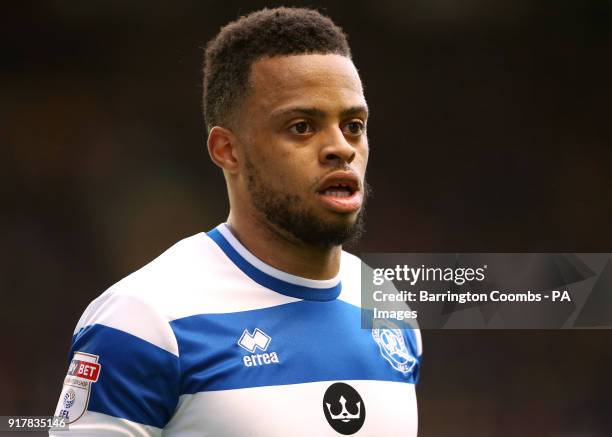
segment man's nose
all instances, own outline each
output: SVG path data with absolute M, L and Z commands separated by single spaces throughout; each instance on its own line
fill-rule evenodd
M 337 127 L 330 130 L 328 134 L 324 136 L 323 143 L 319 151 L 319 159 L 321 163 L 327 165 L 331 164 L 336 166 L 344 164 L 349 164 L 354 160 L 356 155 L 355 146 L 349 142 L 339 127 Z

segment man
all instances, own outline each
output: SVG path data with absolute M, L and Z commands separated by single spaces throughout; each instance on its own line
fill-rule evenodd
M 341 250 L 341 244 L 359 233 L 366 188 L 364 179 L 368 155 L 366 128 L 368 109 L 344 33 L 330 19 L 308 9 L 280 8 L 255 12 L 227 25 L 207 46 L 205 57 L 204 105 L 208 134 L 208 151 L 213 161 L 223 170 L 230 202 L 229 220 L 211 231 L 182 240 L 148 265 L 116 284 L 90 304 L 76 327 L 72 345 L 72 359 L 55 415 L 68 419 L 72 433 L 82 435 L 260 436 L 379 435 L 416 435 L 417 421 L 415 390 L 421 352 L 419 331 L 392 329 L 365 330 L 360 327 L 360 260 Z

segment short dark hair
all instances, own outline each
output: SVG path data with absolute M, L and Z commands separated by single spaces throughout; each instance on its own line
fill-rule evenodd
M 216 36 L 206 46 L 204 60 L 203 106 L 206 126 L 209 131 L 213 126 L 226 123 L 236 107 L 240 99 L 245 97 L 248 91 L 250 70 L 254 62 L 265 57 L 316 53 L 321 54 L 337 54 L 351 58 L 351 54 L 346 35 L 331 19 L 312 9 L 279 7 L 272 9 L 265 9 L 248 14 L 224 26 Z

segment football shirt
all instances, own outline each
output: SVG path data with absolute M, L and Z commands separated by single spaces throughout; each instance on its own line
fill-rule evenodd
M 421 359 L 421 341 L 418 329 L 401 329 L 390 324 L 374 329 L 361 329 L 360 292 L 361 265 L 359 258 L 342 251 L 340 271 L 332 280 L 312 280 L 285 273 L 258 260 L 234 236 L 224 223 L 212 230 L 182 240 L 146 266 L 118 282 L 90 304 L 76 326 L 71 345 L 71 359 L 55 414 L 67 419 L 71 430 L 54 435 L 223 436 L 254 436 L 417 435 L 417 408 L 415 390 Z

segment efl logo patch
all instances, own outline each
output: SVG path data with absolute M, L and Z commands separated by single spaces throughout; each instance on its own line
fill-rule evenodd
M 90 394 L 91 384 L 97 382 L 101 372 L 101 366 L 98 362 L 99 356 L 76 351 L 70 364 L 59 401 L 55 411 L 55 416 L 64 418 L 68 423 L 72 423 L 79 419 L 87 410 Z

